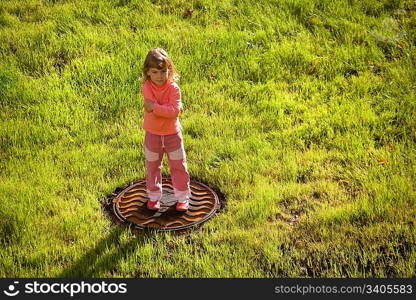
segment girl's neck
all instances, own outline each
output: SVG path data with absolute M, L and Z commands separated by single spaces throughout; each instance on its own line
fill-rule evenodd
M 170 82 L 169 78 L 167 81 L 166 79 L 166 82 L 162 85 L 158 85 L 154 83 L 153 83 L 150 79 L 148 80 L 152 86 L 153 87 L 157 89 L 162 89 L 166 87 Z

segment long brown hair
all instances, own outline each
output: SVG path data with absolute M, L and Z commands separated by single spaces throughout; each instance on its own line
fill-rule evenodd
M 168 79 L 174 82 L 179 81 L 179 75 L 176 71 L 175 67 L 171 59 L 165 50 L 161 48 L 155 48 L 149 51 L 144 62 L 143 69 L 143 74 L 142 81 L 143 83 L 150 79 L 147 73 L 150 68 L 156 68 L 160 70 L 168 70 Z

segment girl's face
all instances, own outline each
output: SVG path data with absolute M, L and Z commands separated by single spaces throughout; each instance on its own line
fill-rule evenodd
M 147 74 L 150 78 L 150 79 L 155 85 L 162 86 L 165 84 L 168 79 L 168 74 L 169 70 L 168 69 L 164 70 L 162 70 L 155 68 L 150 68 Z

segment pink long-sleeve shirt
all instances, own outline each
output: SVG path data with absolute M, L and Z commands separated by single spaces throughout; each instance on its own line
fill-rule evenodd
M 158 135 L 167 135 L 174 134 L 181 131 L 181 125 L 179 119 L 179 115 L 182 110 L 181 93 L 179 86 L 175 83 L 169 80 L 162 86 L 158 86 L 148 80 L 143 84 L 142 91 L 144 101 L 149 100 L 154 102 L 153 112 L 148 112 L 145 110 L 144 114 L 143 129 L 151 133 Z

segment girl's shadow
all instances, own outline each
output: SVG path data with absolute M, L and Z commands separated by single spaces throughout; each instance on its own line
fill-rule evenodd
M 132 254 L 138 244 L 143 244 L 145 240 L 150 238 L 143 234 L 137 235 L 124 243 L 120 241 L 120 235 L 127 229 L 122 226 L 115 226 L 110 234 L 105 238 L 98 242 L 98 244 L 91 250 L 87 252 L 75 263 L 69 268 L 62 271 L 57 277 L 66 278 L 74 278 L 113 277 L 113 275 L 116 271 L 120 261 Z

